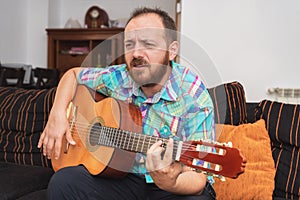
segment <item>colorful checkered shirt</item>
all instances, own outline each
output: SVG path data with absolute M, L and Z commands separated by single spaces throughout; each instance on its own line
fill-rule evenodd
M 161 137 L 168 137 L 172 135 L 183 141 L 190 140 L 215 140 L 213 105 L 209 93 L 202 82 L 197 75 L 187 68 L 172 61 L 172 72 L 168 80 L 160 91 L 150 98 L 146 98 L 142 91 L 131 78 L 125 64 L 112 66 L 105 68 L 83 68 L 79 75 L 79 83 L 84 84 L 91 88 L 96 90 L 104 95 L 125 101 L 130 102 L 140 107 L 143 119 L 143 134 Z M 132 170 L 133 173 L 146 174 L 144 155 L 137 154 L 136 163 Z

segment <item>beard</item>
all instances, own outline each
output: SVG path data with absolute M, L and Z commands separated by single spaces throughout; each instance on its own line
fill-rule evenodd
M 143 59 L 141 58 L 134 58 L 130 63 L 129 68 L 128 66 L 130 76 L 139 86 L 148 87 L 159 84 L 165 84 L 161 82 L 167 71 L 169 66 L 169 54 L 167 51 L 162 59 L 162 60 L 157 63 L 149 63 Z M 138 70 L 132 69 L 136 66 L 142 66 L 143 70 Z

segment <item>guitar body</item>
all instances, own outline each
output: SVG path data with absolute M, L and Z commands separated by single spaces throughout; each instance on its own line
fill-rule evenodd
M 77 145 L 69 145 L 64 137 L 63 139 L 61 153 L 59 159 L 52 159 L 52 166 L 55 171 L 65 167 L 71 166 L 84 165 L 91 174 L 117 178 L 121 177 L 127 174 L 133 165 L 135 158 L 135 152 L 125 151 L 118 148 L 103 146 L 97 144 L 98 140 L 95 136 L 97 132 L 102 130 L 98 127 L 106 126 L 107 127 L 117 128 L 138 133 L 142 133 L 142 117 L 139 108 L 131 104 L 127 104 L 121 101 L 108 97 L 106 98 L 102 97 L 97 93 L 93 93 L 86 87 L 80 84 L 77 88 L 76 94 L 70 105 L 68 117 L 70 121 L 70 130 Z M 95 99 L 102 99 L 96 103 Z

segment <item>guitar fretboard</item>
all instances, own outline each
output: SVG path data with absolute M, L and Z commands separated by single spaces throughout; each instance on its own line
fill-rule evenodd
M 147 150 L 155 143 L 159 141 L 162 141 L 165 146 L 168 141 L 167 139 L 141 134 L 115 128 L 97 125 L 94 125 L 91 130 L 90 133 L 90 142 L 94 145 L 100 145 L 112 147 L 121 149 L 134 152 L 138 152 L 146 154 Z M 173 154 L 173 159 L 175 159 L 180 142 L 176 141 L 174 141 Z

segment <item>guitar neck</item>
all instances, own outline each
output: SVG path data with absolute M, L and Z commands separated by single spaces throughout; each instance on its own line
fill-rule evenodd
M 164 147 L 168 141 L 168 139 L 161 138 L 132 132 L 115 128 L 103 126 L 97 126 L 97 131 L 91 131 L 91 143 L 99 145 L 112 147 L 122 149 L 127 151 L 143 153 L 146 154 L 147 150 L 155 143 L 159 141 L 163 142 Z M 179 160 L 182 142 L 174 141 L 173 152 L 173 159 Z

